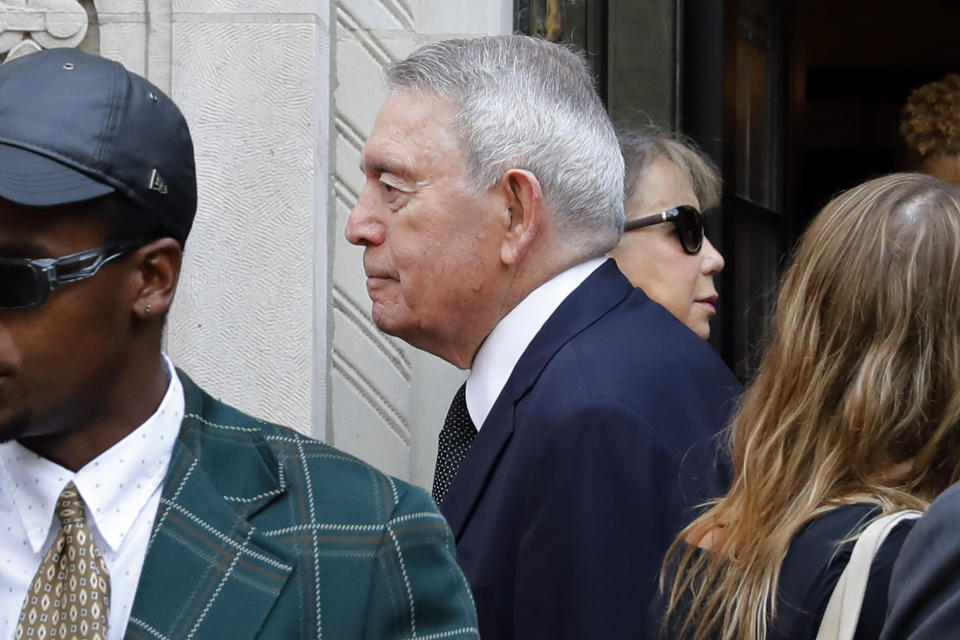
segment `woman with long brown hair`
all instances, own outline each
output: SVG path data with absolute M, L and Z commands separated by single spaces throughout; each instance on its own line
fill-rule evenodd
M 906 508 L 922 509 L 960 475 L 960 189 L 920 174 L 897 174 L 867 182 L 835 198 L 821 211 L 803 237 L 782 282 L 769 341 L 755 380 L 748 388 L 728 433 L 735 467 L 732 488 L 682 532 L 668 554 L 663 581 L 667 594 L 666 634 L 672 638 L 759 640 L 814 638 L 830 594 L 849 557 L 852 542 L 870 519 Z M 873 563 L 855 638 L 876 638 L 883 620 L 890 567 L 911 524 L 904 522 L 889 536 Z

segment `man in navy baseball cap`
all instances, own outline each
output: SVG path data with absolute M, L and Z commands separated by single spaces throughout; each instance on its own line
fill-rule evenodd
M 192 225 L 197 199 L 193 146 L 186 121 L 177 106 L 154 85 L 115 62 L 69 49 L 57 49 L 16 59 L 0 67 L 0 197 L 27 206 L 54 206 L 86 201 L 112 193 L 126 197 L 183 243 Z
M 184 115 L 161 90 L 116 62 L 70 49 L 35 52 L 0 66 L 0 513 L 5 514 L 0 533 L 0 638 L 313 638 L 323 634 L 330 638 L 478 637 L 472 599 L 456 563 L 450 532 L 429 496 L 299 433 L 252 418 L 210 397 L 172 364 L 160 349 L 164 319 L 172 303 L 197 202 L 193 147 Z

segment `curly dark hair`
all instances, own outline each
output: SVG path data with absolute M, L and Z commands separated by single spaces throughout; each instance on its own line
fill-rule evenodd
M 922 86 L 912 91 L 902 112 L 900 127 L 900 132 L 908 147 L 921 158 L 942 155 L 960 154 L 960 74 L 950 74 L 939 80 Z

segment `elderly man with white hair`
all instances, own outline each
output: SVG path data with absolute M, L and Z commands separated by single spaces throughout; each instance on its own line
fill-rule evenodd
M 483 639 L 643 637 L 651 622 L 646 618 L 663 552 L 701 500 L 722 490 L 724 478 L 712 437 L 725 423 L 740 386 L 710 347 L 640 290 L 636 290 L 604 254 L 617 244 L 623 225 L 623 164 L 616 137 L 582 58 L 563 47 L 520 35 L 440 42 L 424 46 L 387 70 L 389 92 L 361 156 L 366 182 L 346 227 L 347 240 L 362 247 L 374 322 L 384 331 L 471 372 L 455 398 L 442 431 L 433 494 L 456 534 L 459 561 L 473 589 Z

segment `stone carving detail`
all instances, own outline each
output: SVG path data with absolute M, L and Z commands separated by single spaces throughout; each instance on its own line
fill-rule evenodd
M 45 48 L 68 47 L 75 47 L 81 43 L 88 31 L 88 15 L 78 0 L 0 0 L 0 57 L 5 56 L 4 62 Z

